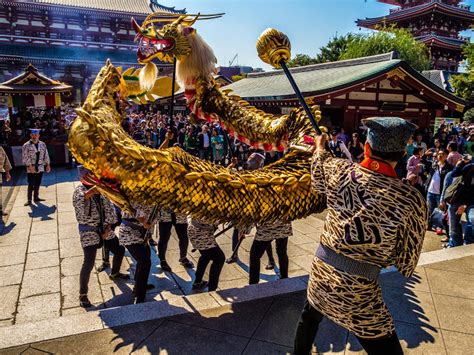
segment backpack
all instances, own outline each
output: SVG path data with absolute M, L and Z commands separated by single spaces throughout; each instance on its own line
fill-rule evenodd
M 452 204 L 456 203 L 463 194 L 465 189 L 464 188 L 465 186 L 463 177 L 462 176 L 458 178 L 448 187 L 447 187 L 444 195 L 444 199 L 448 204 Z
M 445 201 L 450 204 L 457 203 L 461 202 L 462 198 L 466 199 L 467 196 L 472 196 L 472 187 L 474 180 L 474 164 L 470 163 L 469 162 L 468 167 L 458 179 L 451 185 L 446 189 L 445 196 Z

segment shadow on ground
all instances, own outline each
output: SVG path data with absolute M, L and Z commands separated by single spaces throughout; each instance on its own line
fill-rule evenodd
M 179 314 L 167 318 L 159 319 L 118 327 L 112 326 L 117 319 L 102 318 L 105 325 L 113 327 L 105 330 L 38 343 L 31 345 L 35 350 L 56 353 L 63 353 L 80 348 L 83 353 L 110 352 L 128 353 L 136 351 L 141 353 L 196 354 L 282 354 L 291 352 L 295 328 L 306 296 L 305 291 L 290 294 L 233 304 L 198 312 Z M 438 353 L 427 349 L 439 340 L 438 330 L 433 325 L 435 319 L 423 309 L 425 301 L 417 295 L 424 281 L 417 275 L 405 281 L 401 276 L 391 273 L 382 276 L 384 295 L 395 320 L 398 334 L 405 350 L 414 350 L 425 353 Z M 332 322 L 325 319 L 322 323 L 315 342 L 318 353 L 345 353 L 358 352 L 362 350 L 357 340 L 344 329 Z M 121 315 L 133 319 L 135 312 L 145 312 L 147 308 L 154 313 L 165 307 L 175 313 L 181 313 L 185 311 L 183 307 L 172 305 L 164 301 L 148 303 L 144 308 L 142 305 L 126 307 Z M 217 295 L 227 300 L 239 301 L 232 294 L 232 290 L 217 291 Z M 16 351 L 29 349 L 26 346 L 15 348 Z

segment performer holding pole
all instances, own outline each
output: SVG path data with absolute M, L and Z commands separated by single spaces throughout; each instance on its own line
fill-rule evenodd
M 188 233 L 189 239 L 194 248 L 198 249 L 201 255 L 198 261 L 193 288 L 196 289 L 202 289 L 208 286 L 208 291 L 214 291 L 217 289 L 220 275 L 225 261 L 225 256 L 222 250 L 217 243 L 214 234 L 217 226 L 195 218 L 189 217 L 188 220 Z M 209 282 L 202 280 L 207 267 L 210 262 L 212 261 L 209 274 Z
M 410 277 L 415 270 L 421 251 L 426 228 L 427 207 L 423 196 L 414 188 L 398 180 L 394 168 L 398 161 L 404 156 L 406 143 L 417 127 L 404 119 L 393 117 L 374 118 L 365 120 L 368 131 L 364 160 L 358 165 L 345 160 L 332 157 L 327 148 L 327 138 L 323 135 L 291 75 L 285 63 L 290 57 L 290 44 L 286 35 L 274 29 L 267 29 L 256 44 L 260 58 L 276 67 L 282 67 L 315 129 L 319 135 L 316 140 L 312 169 L 312 189 L 327 196 L 328 215 L 326 219 L 323 234 L 313 262 L 308 285 L 307 299 L 297 327 L 294 345 L 294 354 L 309 354 L 321 321 L 325 316 L 354 333 L 368 354 L 403 354 L 395 329 L 393 320 L 382 298 L 378 277 L 381 268 L 395 265 L 404 276 Z
M 326 194 L 329 213 L 326 219 L 320 245 L 313 261 L 308 286 L 307 299 L 297 327 L 294 346 L 295 354 L 309 354 L 321 320 L 325 316 L 354 333 L 368 354 L 403 354 L 396 332 L 393 320 L 383 300 L 378 278 L 381 269 L 394 264 L 404 276 L 409 277 L 413 274 L 419 258 L 426 228 L 427 207 L 423 196 L 414 188 L 397 179 L 394 168 L 398 160 L 403 157 L 406 143 L 415 130 L 415 126 L 401 118 L 386 117 L 367 119 L 365 123 L 369 129 L 364 160 L 358 165 L 344 159 L 334 158 L 325 150 L 326 137 L 322 136 L 316 137 L 316 147 L 312 167 L 312 188 L 318 192 Z
M 168 209 L 161 209 L 159 213 L 159 222 L 158 226 L 159 232 L 158 251 L 158 255 L 160 259 L 160 266 L 163 271 L 171 272 L 172 270 L 166 259 L 166 255 L 169 239 L 170 241 L 172 227 L 174 226 L 179 242 L 179 263 L 183 266 L 188 269 L 194 268 L 194 264 L 187 258 L 189 240 L 187 233 L 187 217 L 185 214 L 175 213 Z
M 246 235 L 249 234 L 252 228 L 250 225 L 249 227 L 245 228 L 234 228 L 232 239 L 232 255 L 225 262 L 229 264 L 237 262 L 239 259 L 238 255 L 238 251 Z M 264 164 L 265 156 L 259 153 L 253 152 L 248 158 L 243 167 L 244 170 L 249 171 L 257 170 L 262 168 Z
M 122 279 L 129 279 L 128 275 L 120 273 L 120 269 L 125 252 L 125 248 L 120 245 L 112 227 L 117 221 L 117 215 L 113 204 L 96 190 L 90 171 L 80 165 L 78 172 L 81 184 L 76 187 L 73 196 L 73 204 L 78 225 L 80 238 L 84 254 L 83 262 L 80 274 L 80 284 L 79 299 L 81 307 L 91 307 L 92 305 L 88 298 L 88 285 L 91 273 L 93 269 L 98 248 L 100 248 L 104 245 L 114 253 L 112 270 L 109 277 L 113 280 Z
M 132 206 L 135 210 L 135 214 L 128 214 L 124 213 L 119 230 L 119 240 L 121 245 L 125 246 L 132 256 L 136 263 L 135 280 L 134 292 L 136 299 L 135 303 L 144 303 L 147 289 L 151 289 L 155 287 L 147 284 L 151 266 L 151 253 L 147 238 L 148 230 L 153 227 L 158 217 L 159 208 L 153 208 L 145 207 L 140 205 L 132 204 Z

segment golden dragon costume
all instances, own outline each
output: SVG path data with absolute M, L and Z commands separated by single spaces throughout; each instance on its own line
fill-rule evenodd
M 178 18 L 159 13 L 150 15 L 141 27 L 133 21 L 139 43 L 138 60 L 146 65 L 141 71 L 127 71 L 123 74 L 109 62 L 100 71 L 82 108 L 77 110 L 78 116 L 70 130 L 69 148 L 77 160 L 96 175 L 98 189 L 125 210 L 131 211 L 130 201 L 152 206 L 158 204 L 162 207 L 189 214 L 213 223 L 231 221 L 236 225 L 246 225 L 277 220 L 295 220 L 323 210 L 326 205 L 325 196 L 311 191 L 310 178 L 311 153 L 305 143 L 305 137 L 313 134 L 311 126 L 303 110 L 294 110 L 288 115 L 278 117 L 262 112 L 225 90 L 220 90 L 212 77 L 216 61 L 212 50 L 196 32 L 192 26 L 199 17 L 182 16 Z M 156 67 L 150 62 L 154 58 L 170 62 L 177 58 L 177 77 L 185 87 L 188 103 L 194 115 L 202 119 L 217 120 L 233 134 L 253 145 L 258 145 L 267 149 L 288 149 L 284 158 L 262 170 L 243 173 L 232 172 L 225 168 L 197 158 L 176 147 L 162 150 L 147 148 L 134 141 L 120 126 L 124 116 L 122 105 L 129 96 L 142 101 L 152 98 L 151 91 L 156 90 Z M 140 87 L 136 87 L 137 79 L 132 80 L 125 75 L 131 73 L 139 78 Z M 155 23 L 169 22 L 160 29 L 155 29 Z M 321 117 L 317 107 L 312 107 L 316 115 Z

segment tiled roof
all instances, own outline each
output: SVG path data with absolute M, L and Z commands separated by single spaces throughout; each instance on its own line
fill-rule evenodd
M 401 61 L 394 58 L 393 53 L 350 60 L 319 64 L 289 69 L 303 94 L 313 93 L 314 94 L 324 92 L 369 78 L 382 72 L 387 71 L 396 66 Z M 245 78 L 226 87 L 235 91 L 234 93 L 245 98 L 257 99 L 261 97 L 272 97 L 276 99 L 288 97 L 294 97 L 294 92 L 282 70 L 262 73 L 251 73 Z
M 448 71 L 438 70 L 431 70 L 427 71 L 422 71 L 423 76 L 424 76 L 436 85 L 450 92 L 454 92 L 454 90 L 451 85 L 450 82 L 450 74 Z
M 435 42 L 440 42 L 449 46 L 459 47 L 457 48 L 461 49 L 461 46 L 466 44 L 466 40 L 449 37 L 446 37 L 434 34 L 430 34 L 422 36 L 416 37 L 417 41 L 429 44 L 432 40 L 437 41 Z
M 474 19 L 474 13 L 466 9 L 456 6 L 446 4 L 438 0 L 432 0 L 427 3 L 392 12 L 387 15 L 374 18 L 367 18 L 364 20 L 360 19 L 355 22 L 360 26 L 364 26 L 371 27 L 377 24 L 384 22 L 390 23 L 414 16 L 420 14 L 429 13 L 433 11 L 448 13 L 454 16 L 471 19 Z
M 430 80 L 428 76 L 424 76 L 405 62 L 395 58 L 395 53 L 386 54 L 344 61 L 340 61 L 294 68 L 290 69 L 296 82 L 304 96 L 316 96 L 329 98 L 333 94 L 337 96 L 339 92 L 364 83 L 397 69 L 406 73 L 422 88 L 443 98 L 442 102 L 448 100 L 463 108 L 467 104 L 464 100 L 456 96 L 438 84 Z M 226 89 L 232 89 L 234 94 L 250 101 L 264 101 L 290 99 L 297 97 L 282 70 L 263 73 L 252 73 L 245 78 L 227 86 Z
M 68 92 L 72 90 L 72 86 L 62 83 L 53 80 L 38 72 L 38 71 L 33 65 L 29 64 L 25 71 L 21 74 L 11 79 L 0 84 L 0 93 L 4 94 L 7 93 L 21 93 L 25 92 L 36 93 L 61 92 Z
M 97 63 L 104 63 L 109 58 L 113 64 L 124 64 L 137 65 L 136 53 L 133 51 L 113 51 L 94 48 L 55 47 L 49 46 L 33 45 L 3 44 L 0 45 L 0 57 L 40 58 L 43 59 L 59 60 L 63 62 L 82 63 L 86 63 L 90 62 Z
M 185 10 L 176 10 L 173 8 L 162 5 L 154 0 L 150 1 L 146 0 L 29 0 L 24 2 L 48 4 L 85 8 L 98 9 L 107 11 L 132 13 L 139 14 L 148 14 L 152 12 L 151 6 L 153 6 L 153 11 L 163 11 L 173 13 L 181 13 Z

